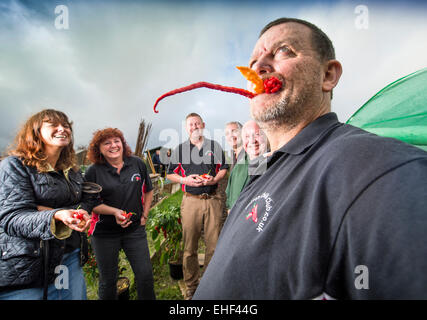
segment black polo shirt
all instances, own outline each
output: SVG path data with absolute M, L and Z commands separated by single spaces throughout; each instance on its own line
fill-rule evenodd
M 178 146 L 172 153 L 168 170 L 168 174 L 172 174 L 175 173 L 183 177 L 188 176 L 192 174 L 196 174 L 200 175 L 204 174 L 208 174 L 215 177 L 220 170 L 229 168 L 229 166 L 226 162 L 224 152 L 220 145 L 215 141 L 205 138 L 200 150 L 199 148 L 188 140 Z M 212 193 L 217 189 L 217 184 L 208 186 L 194 187 L 182 185 L 182 191 L 197 195 L 204 193 Z
M 125 229 L 117 224 L 114 216 L 110 215 L 95 215 L 95 228 L 92 235 L 99 236 L 111 236 L 133 231 L 140 225 L 143 209 L 143 193 L 147 193 L 153 189 L 150 177 L 143 161 L 139 158 L 134 156 L 124 158 L 124 164 L 119 175 L 117 169 L 113 167 L 107 162 L 103 164 L 93 164 L 86 170 L 85 177 L 87 181 L 94 182 L 102 186 L 101 197 L 104 204 L 130 212 L 137 213 L 130 219 L 134 222 Z
M 379 137 L 352 126 L 339 123 L 334 113 L 329 113 L 317 119 L 302 130 L 298 135 L 267 159 L 267 169 L 262 175 L 253 177 L 247 184 L 231 211 L 222 230 L 215 252 L 195 294 L 194 299 L 309 299 L 329 297 L 341 299 L 427 299 L 427 152 L 394 139 Z

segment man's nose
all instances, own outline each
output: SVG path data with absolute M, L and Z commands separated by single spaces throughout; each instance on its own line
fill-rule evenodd
M 262 75 L 266 73 L 270 73 L 274 71 L 273 70 L 271 59 L 267 56 L 269 55 L 264 55 L 260 57 L 259 58 L 254 64 L 253 63 L 252 69 L 258 73 L 260 75 Z

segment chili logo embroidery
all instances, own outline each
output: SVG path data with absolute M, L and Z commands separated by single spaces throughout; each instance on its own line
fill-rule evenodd
M 258 222 L 258 218 L 257 213 L 258 204 L 255 204 L 250 213 L 248 215 L 247 213 L 246 220 L 247 220 L 252 217 L 252 221 L 256 223 Z
M 246 220 L 250 219 L 257 225 L 256 229 L 258 232 L 262 232 L 273 214 L 273 208 L 274 202 L 270 196 L 270 193 L 265 192 L 253 198 L 245 208 L 245 211 L 250 208 L 251 208 L 249 213 L 245 215 Z
M 133 174 L 131 178 L 132 183 L 134 181 L 141 181 L 141 177 L 139 173 L 135 174 Z

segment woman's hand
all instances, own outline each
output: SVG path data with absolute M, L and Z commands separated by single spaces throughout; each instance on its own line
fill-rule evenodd
M 144 214 L 143 214 L 140 221 L 142 223 L 139 223 L 143 226 L 145 226 L 148 219 L 148 217 L 145 217 Z
M 61 210 L 57 211 L 54 215 L 54 219 L 61 221 L 67 226 L 71 229 L 80 232 L 82 232 L 88 228 L 90 224 L 90 217 L 86 210 L 80 209 L 76 210 L 70 209 Z
M 123 228 L 125 228 L 129 226 L 132 222 L 130 219 L 125 218 L 125 216 L 123 215 L 125 211 L 118 209 L 114 211 L 114 215 L 116 220 L 116 223 L 120 225 Z

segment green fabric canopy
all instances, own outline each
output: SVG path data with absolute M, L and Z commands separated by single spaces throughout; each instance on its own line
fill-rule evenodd
M 390 84 L 377 93 L 360 108 L 347 122 L 347 123 L 358 127 L 381 136 L 392 137 L 421 148 L 427 151 L 427 67 L 418 71 L 408 75 Z

